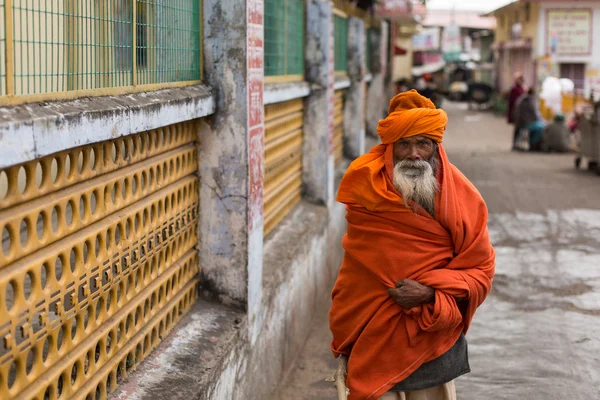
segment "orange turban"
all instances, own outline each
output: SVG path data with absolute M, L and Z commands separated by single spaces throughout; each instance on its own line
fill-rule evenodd
M 389 144 L 394 143 L 402 138 L 420 135 L 428 137 L 439 143 L 441 142 L 448 120 L 446 112 L 440 109 L 436 109 L 433 103 L 428 99 L 420 95 L 415 89 L 398 94 L 390 101 L 389 114 L 385 119 L 380 121 L 377 130 L 383 144 Z

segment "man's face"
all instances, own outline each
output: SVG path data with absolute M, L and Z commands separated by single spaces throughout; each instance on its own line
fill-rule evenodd
M 435 148 L 433 140 L 423 136 L 415 136 L 401 139 L 394 144 L 394 153 L 395 161 L 398 162 L 406 160 L 419 161 L 429 161 L 433 155 Z

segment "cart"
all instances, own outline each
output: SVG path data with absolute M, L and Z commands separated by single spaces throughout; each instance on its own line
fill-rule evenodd
M 593 112 L 587 115 L 583 115 L 579 123 L 579 129 L 581 137 L 580 149 L 575 160 L 575 166 L 578 170 L 581 166 L 581 163 L 584 158 L 587 160 L 587 164 L 588 170 L 596 171 L 597 174 L 600 175 L 600 168 L 599 164 L 600 158 L 600 102 L 594 103 Z

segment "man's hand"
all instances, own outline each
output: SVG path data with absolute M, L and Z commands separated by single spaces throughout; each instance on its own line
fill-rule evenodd
M 435 289 L 421 284 L 416 281 L 408 279 L 404 279 L 396 282 L 396 289 L 388 289 L 388 292 L 397 304 L 408 310 L 409 309 L 428 303 L 433 303 L 435 300 Z

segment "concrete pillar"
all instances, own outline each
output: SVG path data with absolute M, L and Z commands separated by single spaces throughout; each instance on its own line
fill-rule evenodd
M 394 71 L 395 49 L 398 39 L 398 22 L 385 23 L 386 29 L 386 35 L 389 39 L 386 43 L 387 48 L 384 57 L 386 66 L 385 69 L 385 78 L 384 83 L 386 96 L 389 100 L 396 94 L 396 90 L 393 78 Z M 384 25 L 382 23 L 382 34 Z
M 384 67 L 382 58 L 385 53 L 384 42 L 387 43 L 383 36 L 381 27 L 380 29 L 369 29 L 369 34 L 366 40 L 370 40 L 372 52 L 371 57 L 371 71 L 372 79 L 367 89 L 366 133 L 371 136 L 377 137 L 377 130 L 378 122 L 384 117 L 387 110 L 387 104 L 388 100 L 384 90 Z
M 201 281 L 203 292 L 215 296 L 221 301 L 237 304 L 248 309 L 250 339 L 254 340 L 261 323 L 255 319 L 259 313 L 262 291 L 264 137 L 263 74 L 263 0 L 204 0 L 204 53 L 205 81 L 216 93 L 216 113 L 200 131 L 200 174 L 201 186 L 200 241 L 199 248 L 202 272 Z
M 365 25 L 362 19 L 351 16 L 348 20 L 348 73 L 351 84 L 346 93 L 344 109 L 344 153 L 346 157 L 352 160 L 365 153 L 365 129 L 364 106 L 366 91 L 366 85 L 364 78 L 366 70 L 365 63 L 366 58 L 365 53 Z
M 305 101 L 303 157 L 303 180 L 305 192 L 304 198 L 315 203 L 330 205 L 334 200 L 334 167 L 333 146 L 334 120 L 333 116 L 334 108 L 334 87 L 335 83 L 334 68 L 334 52 L 332 6 L 330 0 L 308 0 L 306 4 L 307 17 L 306 21 L 305 78 L 311 85 L 312 91 Z

